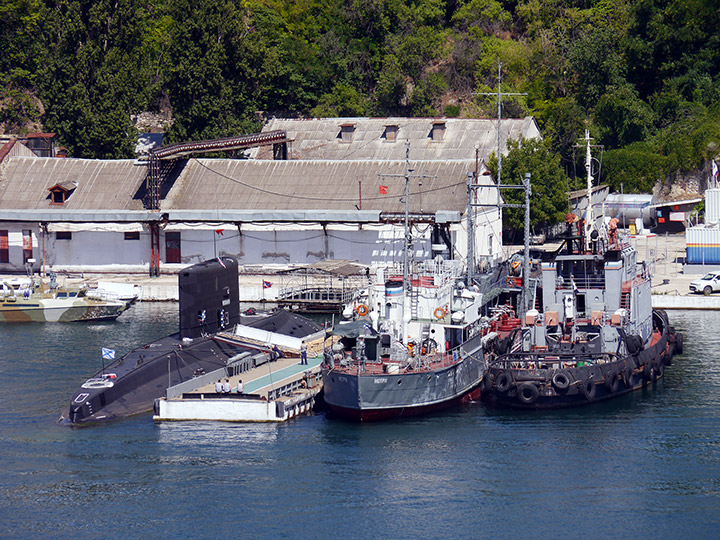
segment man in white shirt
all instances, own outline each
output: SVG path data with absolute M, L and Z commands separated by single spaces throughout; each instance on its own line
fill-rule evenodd
M 215 392 L 218 393 L 222 393 L 223 389 L 223 385 L 220 379 L 215 384 Z
M 239 394 L 243 394 L 244 392 L 244 388 L 243 381 L 241 380 L 238 381 L 237 389 L 237 393 Z
M 229 381 L 230 380 L 226 378 L 222 389 L 223 393 L 230 393 L 231 391 L 231 387 Z

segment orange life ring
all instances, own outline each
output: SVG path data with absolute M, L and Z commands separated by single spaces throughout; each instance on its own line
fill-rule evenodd
M 444 318 L 445 314 L 446 314 L 444 309 L 441 307 L 437 307 L 434 312 L 434 316 L 438 319 L 440 319 Z
M 356 307 L 356 311 L 359 316 L 365 316 L 368 314 L 369 310 L 367 306 L 363 304 L 361 304 Z
M 516 285 L 516 281 L 512 276 L 508 276 L 507 279 L 507 283 L 508 287 L 515 287 Z

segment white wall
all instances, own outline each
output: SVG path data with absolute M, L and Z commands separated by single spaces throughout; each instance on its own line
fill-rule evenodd
M 307 264 L 326 259 L 346 259 L 368 264 L 385 265 L 399 264 L 403 261 L 404 227 L 402 223 L 390 224 L 336 224 L 325 226 L 318 224 L 244 224 L 239 228 L 233 224 L 170 224 L 160 231 L 160 261 L 166 263 L 165 232 L 178 231 L 181 235 L 181 267 L 225 254 L 236 257 L 241 265 L 272 265 Z M 44 235 L 38 223 L 13 223 L 0 226 L 9 231 L 10 263 L 0 265 L 0 272 L 23 271 L 22 229 L 32 230 L 34 259 L 38 271 L 43 263 L 43 239 L 46 270 L 78 272 L 83 271 L 130 272 L 147 270 L 150 260 L 150 233 L 148 227 L 138 224 L 51 224 Z M 489 254 L 500 256 L 499 220 L 493 218 L 498 212 L 494 211 L 479 212 L 476 221 L 476 253 L 478 260 Z M 413 227 L 415 258 L 420 260 L 432 257 L 432 225 L 420 224 Z M 465 261 L 467 253 L 466 224 L 466 220 L 449 226 L 454 249 L 453 258 Z M 125 231 L 139 232 L 140 240 L 125 240 Z M 71 240 L 57 239 L 57 232 L 72 232 Z M 488 243 L 492 234 L 492 247 Z

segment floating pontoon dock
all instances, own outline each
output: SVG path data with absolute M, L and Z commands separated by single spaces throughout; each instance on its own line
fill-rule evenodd
M 311 411 L 314 404 L 315 397 L 322 388 L 320 373 L 321 358 L 308 358 L 308 365 L 299 365 L 299 358 L 282 358 L 274 362 L 268 362 L 232 377 L 228 377 L 232 389 L 232 393 L 216 393 L 214 382 L 190 391 L 173 392 L 173 388 L 168 389 L 168 397 L 156 400 L 153 419 L 159 421 L 204 420 L 243 422 L 280 422 Z M 242 394 L 237 393 L 236 388 L 241 378 L 244 386 Z M 224 383 L 226 376 L 218 376 Z

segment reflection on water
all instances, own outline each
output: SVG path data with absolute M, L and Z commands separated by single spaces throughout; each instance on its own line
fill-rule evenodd
M 240 443 L 244 446 L 271 444 L 277 440 L 278 425 L 273 423 L 224 423 L 198 422 L 175 422 L 159 423 L 157 427 L 158 431 L 158 443 L 171 445 L 176 448 L 181 447 L 204 446 L 208 445 L 217 446 L 236 446 Z
M 468 538 L 521 536 L 611 538 L 715 538 L 720 504 L 720 348 L 720 312 L 670 312 L 671 322 L 685 334 L 685 354 L 677 359 L 659 384 L 613 401 L 573 410 L 532 413 L 494 409 L 477 404 L 424 418 L 365 425 L 329 420 L 321 415 L 302 417 L 283 424 L 234 424 L 198 422 L 154 424 L 148 414 L 78 430 L 53 423 L 78 386 L 100 365 L 99 347 L 115 348 L 119 354 L 177 330 L 177 305 L 139 304 L 113 324 L 8 325 L 0 330 L 0 391 L 3 398 L 0 419 L 0 516 L 0 537 L 156 537 L 160 538 L 242 536 L 262 538 Z

